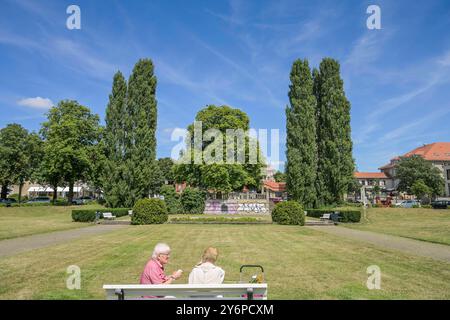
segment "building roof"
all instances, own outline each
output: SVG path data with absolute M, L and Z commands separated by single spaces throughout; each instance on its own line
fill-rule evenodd
M 409 157 L 413 155 L 418 155 L 422 156 L 425 160 L 434 161 L 450 161 L 450 142 L 437 142 L 430 144 L 424 145 L 413 150 L 402 156 L 405 157 Z
M 402 157 L 410 157 L 414 155 L 418 155 L 422 156 L 425 160 L 432 161 L 450 161 L 450 142 L 437 142 L 435 143 L 427 144 L 412 150 L 404 154 Z M 380 170 L 385 169 L 391 168 L 395 166 L 395 161 L 400 160 L 400 157 L 392 158 L 390 163 L 383 166 L 379 168 Z
M 386 179 L 388 178 L 385 173 L 381 172 L 355 172 L 354 175 L 355 178 L 360 179 Z
M 264 188 L 268 189 L 275 192 L 282 192 L 286 191 L 286 183 L 284 182 L 278 182 L 266 180 L 264 182 Z

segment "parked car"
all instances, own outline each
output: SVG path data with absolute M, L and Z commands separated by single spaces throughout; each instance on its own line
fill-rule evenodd
M 447 209 L 450 204 L 450 201 L 442 200 L 438 200 L 440 201 L 433 201 L 431 204 L 432 208 L 437 209 Z
M 72 202 L 72 204 L 77 205 L 83 205 L 84 203 L 83 199 L 79 198 L 75 199 L 73 199 Z
M 0 199 L 0 203 L 2 204 L 6 204 L 7 207 L 10 207 L 12 203 L 17 203 L 17 200 L 13 198 L 7 198 L 5 199 Z
M 28 203 L 50 203 L 50 198 L 45 196 L 39 196 L 41 197 L 37 197 L 29 200 Z
M 414 206 L 420 206 L 420 202 L 416 200 L 407 200 L 403 202 L 400 205 L 400 207 L 407 208 L 412 208 Z

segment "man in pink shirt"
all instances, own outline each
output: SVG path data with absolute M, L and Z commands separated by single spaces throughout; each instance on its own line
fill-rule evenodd
M 147 263 L 141 275 L 140 280 L 140 284 L 170 284 L 175 280 L 181 277 L 182 270 L 174 271 L 171 276 L 166 276 L 164 272 L 164 265 L 167 264 L 170 257 L 170 248 L 167 244 L 163 243 L 158 243 L 155 247 L 153 252 L 152 257 Z

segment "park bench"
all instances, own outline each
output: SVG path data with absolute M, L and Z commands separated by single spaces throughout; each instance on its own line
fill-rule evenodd
M 320 218 L 320 220 L 329 220 L 331 215 L 330 213 L 325 213 L 327 214 L 323 214 Z
M 113 216 L 111 212 L 105 212 L 104 211 L 103 216 L 104 219 L 113 220 L 117 217 L 115 216 Z
M 125 300 L 160 299 L 205 300 L 214 300 L 218 299 L 225 300 L 267 300 L 267 283 L 240 283 L 236 284 L 184 284 L 134 285 L 104 285 L 103 288 L 106 292 L 106 296 L 108 300 Z

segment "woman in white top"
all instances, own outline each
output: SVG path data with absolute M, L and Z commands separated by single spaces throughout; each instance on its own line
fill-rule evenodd
M 202 256 L 202 260 L 194 267 L 189 276 L 189 284 L 219 284 L 223 283 L 224 279 L 225 271 L 219 267 L 215 265 L 218 257 L 218 251 L 216 248 L 210 247 L 204 251 Z

